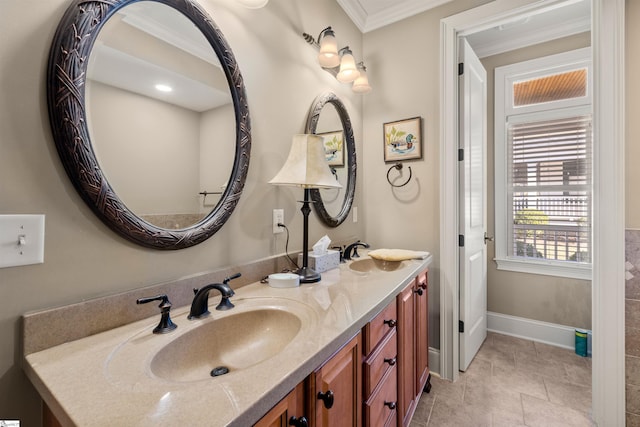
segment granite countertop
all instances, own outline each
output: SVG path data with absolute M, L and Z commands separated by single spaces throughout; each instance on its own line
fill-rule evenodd
M 174 308 L 171 313 L 178 328 L 169 334 L 155 335 L 151 333 L 159 320 L 159 315 L 30 354 L 25 356 L 24 371 L 54 414 L 63 425 L 89 426 L 119 425 L 152 426 L 164 425 L 215 426 L 246 426 L 254 423 L 299 383 L 333 354 L 395 297 L 418 273 L 428 267 L 432 259 L 430 255 L 424 259 L 403 261 L 403 266 L 394 271 L 354 272 L 344 263 L 339 268 L 322 273 L 322 280 L 314 284 L 304 284 L 296 288 L 273 288 L 261 283 L 253 283 L 237 289 L 232 301 L 236 307 L 226 312 L 213 310 L 220 296 L 212 297 L 210 303 L 211 317 L 198 320 L 187 320 L 189 306 Z M 258 308 L 292 313 L 300 320 L 294 336 L 279 353 L 257 364 L 213 378 L 206 373 L 176 379 L 157 374 L 159 369 L 151 368 L 153 358 L 165 346 L 190 334 L 194 329 L 229 316 L 238 316 Z M 238 334 L 243 334 L 239 325 Z

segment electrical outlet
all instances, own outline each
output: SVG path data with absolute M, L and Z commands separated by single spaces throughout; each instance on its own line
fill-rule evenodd
M 352 209 L 353 215 L 352 213 L 353 223 L 357 223 L 358 221 L 358 210 L 357 206 L 354 206 Z
M 278 226 L 279 222 L 280 223 L 284 224 L 284 209 L 274 209 L 273 212 L 273 220 L 272 224 L 273 228 L 273 234 L 278 234 L 283 232 L 284 231 L 283 227 Z

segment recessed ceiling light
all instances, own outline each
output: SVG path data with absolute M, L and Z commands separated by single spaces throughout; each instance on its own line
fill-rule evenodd
M 165 92 L 170 92 L 173 90 L 172 87 L 169 86 L 164 84 L 156 84 L 155 87 L 158 91 Z
M 248 8 L 255 9 L 264 7 L 268 2 L 268 0 L 235 0 L 239 3 Z

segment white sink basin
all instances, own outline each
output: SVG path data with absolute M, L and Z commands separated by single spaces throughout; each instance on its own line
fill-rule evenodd
M 363 273 L 377 271 L 394 271 L 407 265 L 405 261 L 390 261 L 380 260 L 372 258 L 363 258 L 358 260 L 352 261 L 348 266 L 348 268 L 354 271 Z
M 166 381 L 177 383 L 186 383 L 196 381 L 212 381 L 244 372 L 249 372 L 253 369 L 262 369 L 260 365 L 270 361 L 277 363 L 286 363 L 286 352 L 296 345 L 296 340 L 303 340 L 315 326 L 316 319 L 311 308 L 305 304 L 292 300 L 276 298 L 232 299 L 236 307 L 227 311 L 216 311 L 212 309 L 209 317 L 203 319 L 187 320 L 188 307 L 172 317 L 178 328 L 170 333 L 158 335 L 152 334 L 153 324 L 146 325 L 144 329 L 121 344 L 112 352 L 106 363 L 106 374 L 110 381 L 117 385 L 142 387 L 153 382 Z M 215 302 L 210 300 L 210 306 L 214 308 Z
M 194 381 L 241 370 L 255 365 L 280 353 L 295 337 L 301 328 L 301 320 L 295 315 L 283 310 L 264 308 L 234 314 L 202 324 L 172 341 L 162 348 L 151 360 L 150 371 L 159 378 L 175 381 Z

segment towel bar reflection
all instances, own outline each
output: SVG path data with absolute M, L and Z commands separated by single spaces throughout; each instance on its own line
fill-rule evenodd
M 398 185 L 393 183 L 389 177 L 391 170 L 394 169 L 401 171 L 403 168 L 403 164 L 399 163 L 394 164 L 396 165 L 391 166 L 387 172 L 387 180 L 392 187 L 396 187 L 397 188 L 402 187 L 408 184 L 412 177 L 412 171 L 410 166 L 408 166 L 409 173 L 409 177 L 407 179 L 404 183 Z
M 207 195 L 220 195 L 224 193 L 220 192 L 209 192 L 205 190 L 206 191 L 199 192 L 200 195 L 203 195 L 203 202 L 202 200 L 203 205 L 205 204 Z

